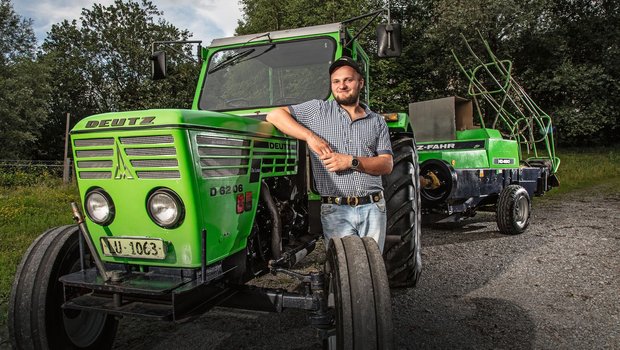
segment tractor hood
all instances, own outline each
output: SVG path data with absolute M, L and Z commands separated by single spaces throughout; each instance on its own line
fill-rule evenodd
M 94 132 L 156 128 L 183 128 L 215 130 L 231 132 L 255 133 L 267 136 L 280 134 L 271 124 L 257 119 L 218 112 L 178 109 L 151 109 L 138 111 L 114 112 L 94 115 L 83 119 L 77 123 L 72 130 L 72 134 Z

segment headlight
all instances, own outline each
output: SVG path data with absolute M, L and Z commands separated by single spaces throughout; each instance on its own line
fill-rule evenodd
M 109 225 L 113 221 L 115 212 L 114 208 L 114 204 L 110 196 L 102 189 L 97 188 L 87 192 L 85 199 L 85 206 L 88 217 L 94 222 L 104 226 Z
M 177 226 L 182 222 L 184 215 L 184 209 L 182 201 L 176 193 L 171 190 L 162 188 L 155 191 L 148 197 L 147 204 L 148 212 L 152 220 L 158 225 L 165 228 L 173 228 Z

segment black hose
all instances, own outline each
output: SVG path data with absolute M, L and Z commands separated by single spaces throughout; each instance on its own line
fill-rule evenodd
M 281 234 L 282 227 L 281 220 L 274 200 L 270 193 L 268 186 L 263 179 L 261 187 L 261 196 L 268 208 L 272 219 L 272 237 L 271 246 L 272 252 L 274 259 L 280 259 L 282 252 L 282 232 Z

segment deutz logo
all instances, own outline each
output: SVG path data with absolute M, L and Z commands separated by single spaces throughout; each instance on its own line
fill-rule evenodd
M 271 142 L 269 142 L 269 148 L 272 149 L 282 149 L 284 150 L 288 148 L 286 144 Z
M 131 171 L 129 166 L 127 164 L 129 163 L 122 151 L 117 141 L 115 144 L 116 160 L 116 164 L 114 176 L 115 179 L 133 179 L 134 177 Z
M 138 125 L 152 125 L 156 117 L 152 116 L 148 116 L 146 117 L 137 117 L 125 118 L 107 119 L 88 121 L 85 126 L 86 128 L 107 127 L 119 127 L 127 125 L 131 126 Z

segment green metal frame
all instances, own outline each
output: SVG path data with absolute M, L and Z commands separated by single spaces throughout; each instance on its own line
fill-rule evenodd
M 461 71 L 467 76 L 469 84 L 468 93 L 473 99 L 480 125 L 485 128 L 485 111 L 487 112 L 486 117 L 492 119 L 491 128 L 498 129 L 509 138 L 518 142 L 520 159 L 525 161 L 542 160 L 548 160 L 552 163 L 551 170 L 552 174 L 556 172 L 560 164 L 560 159 L 556 157 L 551 117 L 538 106 L 512 76 L 512 61 L 498 59 L 487 42 L 479 32 L 480 39 L 484 46 L 490 62 L 486 62 L 475 53 L 467 39 L 461 35 L 470 54 L 478 64 L 472 68 L 467 68 L 452 50 L 453 55 Z M 495 112 L 494 116 L 489 115 L 489 112 Z

